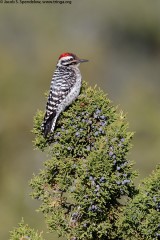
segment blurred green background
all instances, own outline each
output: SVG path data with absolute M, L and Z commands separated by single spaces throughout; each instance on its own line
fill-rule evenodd
M 106 92 L 114 105 L 118 105 L 126 112 L 131 130 L 136 132 L 133 142 L 134 146 L 129 157 L 135 161 L 135 167 L 140 173 L 139 180 L 151 173 L 159 161 L 160 149 L 160 51 L 160 1 L 137 0 L 133 1 L 101 0 L 72 0 L 72 4 L 62 4 L 44 5 L 32 4 L 28 5 L 0 4 L 0 117 L 0 186 L 1 190 L 0 197 L 0 239 L 8 239 L 10 230 L 18 224 L 23 216 L 25 220 L 30 226 L 40 230 L 46 230 L 43 217 L 40 213 L 36 213 L 35 209 L 39 206 L 39 202 L 31 199 L 29 195 L 31 190 L 28 185 L 33 173 L 38 173 L 46 156 L 38 151 L 34 151 L 32 142 L 34 137 L 31 133 L 33 117 L 37 109 L 44 109 L 46 103 L 44 92 L 49 89 L 50 81 L 58 58 L 60 54 L 67 51 L 75 53 L 80 57 L 88 59 L 91 61 L 81 66 L 81 71 L 84 79 L 92 86 L 96 84 Z M 49 234 L 45 238 L 57 240 L 56 236 Z

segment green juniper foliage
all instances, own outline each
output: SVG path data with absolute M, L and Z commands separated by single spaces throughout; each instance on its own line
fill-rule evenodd
M 160 167 L 158 167 L 156 171 L 149 177 L 144 180 L 142 185 L 139 188 L 139 194 L 138 194 L 131 200 L 129 202 L 120 218 L 120 220 L 119 224 L 122 237 L 125 239 L 142 240 L 140 239 L 151 240 L 156 240 L 160 239 Z
M 110 239 L 114 240 L 121 239 L 118 226 L 119 216 L 123 207 L 120 200 L 123 196 L 132 198 L 135 194 L 135 189 L 133 181 L 136 174 L 132 169 L 132 163 L 127 157 L 128 152 L 131 147 L 131 141 L 133 133 L 129 132 L 125 117 L 121 111 L 111 105 L 109 100 L 103 91 L 88 87 L 83 83 L 81 93 L 77 100 L 67 109 L 61 115 L 57 123 L 54 133 L 47 138 L 49 139 L 44 139 L 41 132 L 41 126 L 44 114 L 42 111 L 38 111 L 34 119 L 34 127 L 33 131 L 36 135 L 34 143 L 36 148 L 46 152 L 50 158 L 44 164 L 44 169 L 30 181 L 33 190 L 32 195 L 35 199 L 39 199 L 42 203 L 40 209 L 44 213 L 50 232 L 57 231 L 60 236 L 64 236 L 69 240 L 106 240 Z
M 33 229 L 31 229 L 26 223 L 25 225 L 23 219 L 17 228 L 15 228 L 12 232 L 11 230 L 10 236 L 10 240 L 44 240 L 43 236 L 42 238 L 42 233 L 39 233 Z
M 57 231 L 59 236 L 63 236 L 68 240 L 160 240 L 160 167 L 136 189 L 133 182 L 136 174 L 132 169 L 132 162 L 128 160 L 128 152 L 131 147 L 131 141 L 133 133 L 129 132 L 125 117 L 121 111 L 111 105 L 110 101 L 102 91 L 95 88 L 89 88 L 83 83 L 81 94 L 75 102 L 67 109 L 62 113 L 56 125 L 55 132 L 46 139 L 42 138 L 41 125 L 43 120 L 44 112 L 38 111 L 34 119 L 34 127 L 33 131 L 36 135 L 34 143 L 35 147 L 47 153 L 50 159 L 44 162 L 44 169 L 30 181 L 33 190 L 32 196 L 42 202 L 40 210 L 45 216 L 50 232 Z M 12 231 L 10 236 L 10 240 L 43 240 L 42 236 L 30 228 L 22 221 L 17 228 Z

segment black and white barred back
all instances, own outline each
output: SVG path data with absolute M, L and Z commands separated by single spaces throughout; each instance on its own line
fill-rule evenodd
M 79 59 L 75 54 L 69 53 L 65 53 L 61 55 L 60 56 L 57 65 L 57 67 L 53 75 L 51 83 L 50 90 L 46 107 L 46 111 L 42 125 L 42 131 L 45 138 L 46 138 L 49 133 L 53 133 L 56 123 L 57 119 L 62 111 L 74 101 L 78 96 L 80 92 L 81 84 L 81 76 L 80 71 L 78 67 L 80 63 L 88 61 L 89 60 Z

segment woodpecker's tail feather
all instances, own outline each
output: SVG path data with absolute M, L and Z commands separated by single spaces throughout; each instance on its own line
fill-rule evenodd
M 56 120 L 55 118 L 56 112 L 54 112 L 47 117 L 46 116 L 45 114 L 43 125 L 42 123 L 42 130 L 44 138 L 47 138 L 47 136 L 49 133 L 54 131 Z

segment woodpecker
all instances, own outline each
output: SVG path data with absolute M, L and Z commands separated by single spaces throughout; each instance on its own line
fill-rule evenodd
M 89 61 L 87 60 L 78 58 L 75 54 L 71 53 L 64 53 L 60 55 L 60 56 L 57 63 L 56 69 L 53 75 L 51 82 L 50 90 L 46 106 L 46 110 L 44 118 L 44 120 L 41 127 L 44 138 L 46 138 L 49 133 L 53 133 L 54 131 L 57 119 L 62 111 L 64 111 L 66 107 L 70 105 L 78 96 L 80 92 L 82 79 L 80 71 L 78 67 L 79 67 L 80 63 L 87 62 Z

